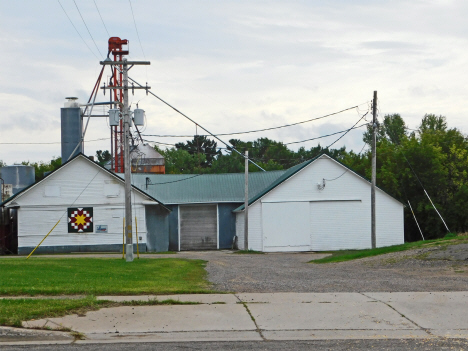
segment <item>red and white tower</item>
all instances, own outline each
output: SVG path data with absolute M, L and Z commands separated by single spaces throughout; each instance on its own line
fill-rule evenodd
M 124 173 L 125 169 L 124 162 L 124 131 L 123 122 L 121 119 L 119 125 L 115 126 L 111 126 L 111 169 L 116 173 Z M 111 95 L 111 100 L 120 102 L 120 106 L 113 107 L 122 109 L 124 96 L 123 93 L 123 76 L 122 72 L 123 68 L 121 64 L 120 66 L 114 66 L 112 70 L 112 75 L 109 83 L 109 87 L 113 87 Z M 128 40 L 117 37 L 111 37 L 108 41 L 109 56 L 112 53 L 114 61 L 122 62 L 124 56 L 129 54 L 129 51 L 123 49 L 123 45 L 128 45 Z

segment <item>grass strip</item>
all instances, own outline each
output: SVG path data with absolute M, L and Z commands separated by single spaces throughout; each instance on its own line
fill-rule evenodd
M 22 321 L 37 319 L 59 317 L 71 314 L 76 314 L 83 315 L 89 311 L 95 311 L 101 308 L 124 306 L 143 306 L 166 305 L 188 305 L 199 304 L 195 302 L 180 301 L 171 299 L 161 300 L 152 299 L 147 301 L 131 300 L 133 301 L 116 302 L 104 300 L 98 300 L 93 296 L 89 296 L 84 298 L 74 299 L 0 299 L 0 325 L 7 326 L 18 327 L 22 327 Z
M 334 263 L 347 261 L 390 253 L 404 251 L 417 248 L 422 248 L 442 245 L 443 246 L 447 246 L 453 244 L 459 244 L 464 242 L 468 242 L 468 235 L 455 236 L 451 233 L 446 236 L 446 237 L 439 239 L 420 241 L 373 249 L 355 250 L 344 250 L 324 252 L 322 253 L 330 253 L 331 255 L 321 259 L 309 261 L 309 263 L 323 264 L 326 263 Z
M 139 259 L 129 263 L 124 260 L 115 258 L 47 258 L 33 257 L 28 260 L 21 257 L 11 257 L 7 258 L 0 258 L 0 295 L 7 296 L 30 295 L 121 295 L 211 293 L 210 284 L 206 278 L 207 274 L 205 270 L 206 261 L 170 258 L 152 259 Z

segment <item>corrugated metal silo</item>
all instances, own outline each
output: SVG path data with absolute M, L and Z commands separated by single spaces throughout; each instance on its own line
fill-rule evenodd
M 65 103 L 65 107 L 61 109 L 61 152 L 62 164 L 66 162 L 70 158 L 80 153 L 83 153 L 83 146 L 81 142 L 82 134 L 82 123 L 81 110 L 77 101 L 77 98 L 71 97 Z M 74 153 L 75 147 L 76 151 Z M 77 145 L 79 145 L 77 149 Z
M 15 165 L 11 166 L 5 166 L 0 169 L 0 177 L 3 178 L 5 184 L 12 184 L 13 190 L 13 194 L 15 194 L 27 187 L 35 182 L 35 172 L 34 167 L 30 166 L 22 165 Z

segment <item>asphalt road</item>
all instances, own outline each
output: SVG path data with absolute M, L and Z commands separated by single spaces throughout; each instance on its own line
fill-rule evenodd
M 463 339 L 417 340 L 410 339 L 398 340 L 393 339 L 391 340 L 337 340 L 315 341 L 249 342 L 202 342 L 180 343 L 153 343 L 109 344 L 73 345 L 47 345 L 3 346 L 1 351 L 18 351 L 22 350 L 41 351 L 92 351 L 96 350 L 109 351 L 126 351 L 130 349 L 133 351 L 148 351 L 152 350 L 165 351 L 171 351 L 202 350 L 211 351 L 228 350 L 232 351 L 243 350 L 287 350 L 293 351 L 312 350 L 316 351 L 329 350 L 339 351 L 352 350 L 370 350 L 393 351 L 414 350 L 418 351 L 449 350 L 468 350 L 468 341 Z

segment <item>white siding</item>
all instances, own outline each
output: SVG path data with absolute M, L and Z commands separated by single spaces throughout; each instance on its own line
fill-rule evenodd
M 362 249 L 371 247 L 371 240 L 370 231 L 371 225 L 370 220 L 370 216 L 363 215 L 363 204 L 359 201 L 351 201 L 347 202 L 310 202 L 311 247 L 313 251 L 321 251 L 351 249 Z
M 79 157 L 74 160 L 14 200 L 20 207 L 18 211 L 18 247 L 27 247 L 36 246 L 61 218 L 61 221 L 41 246 L 99 245 L 112 244 L 121 244 L 123 240 L 124 195 L 123 184 L 104 170 L 84 159 Z M 93 207 L 93 218 L 94 228 L 99 224 L 108 225 L 108 233 L 68 233 L 67 212 L 68 207 Z M 143 238 L 138 242 L 146 244 L 146 227 L 145 208 L 142 202 L 149 199 L 134 191 L 132 196 L 133 212 L 132 220 L 133 224 L 134 241 L 136 244 L 135 215 L 138 222 L 138 236 Z M 46 187 L 60 187 L 60 196 L 56 197 L 44 196 Z M 114 197 L 116 185 L 121 187 L 120 195 Z M 112 197 L 108 197 L 109 187 L 113 190 Z
M 309 211 L 309 202 L 296 202 L 266 203 L 262 203 L 263 223 L 263 247 L 264 251 L 310 251 L 310 234 Z
M 249 249 L 259 251 L 263 251 L 262 232 L 262 211 L 261 204 L 257 203 L 249 207 L 249 229 Z M 236 234 L 238 237 L 238 245 L 239 249 L 244 250 L 244 212 L 240 212 L 236 214 Z
M 236 216 L 236 233 L 238 241 L 238 248 L 242 250 L 244 249 L 244 212 L 239 212 L 235 214 Z
M 261 208 L 260 204 L 271 203 L 310 203 L 310 213 L 306 215 L 310 226 L 310 244 L 312 250 L 332 250 L 366 248 L 371 246 L 371 188 L 370 183 L 327 156 L 322 156 L 268 193 L 249 208 Z M 377 238 L 377 247 L 404 243 L 403 224 L 403 205 L 379 189 L 376 189 Z M 263 213 L 264 217 L 252 216 L 249 211 L 249 242 L 254 243 L 260 243 L 262 239 L 267 233 L 263 232 L 262 223 L 275 223 L 279 221 L 278 217 L 283 219 L 281 213 Z M 322 190 L 318 189 L 317 184 L 322 183 L 325 178 L 325 186 Z M 277 248 L 277 251 L 287 251 L 288 247 Z M 266 246 L 260 250 L 269 250 Z M 298 206 L 298 213 L 302 213 Z
M 376 192 L 376 243 L 378 247 L 396 245 L 404 243 L 404 214 L 402 204 L 395 201 L 386 201 L 385 197 L 386 195 L 381 192 Z

